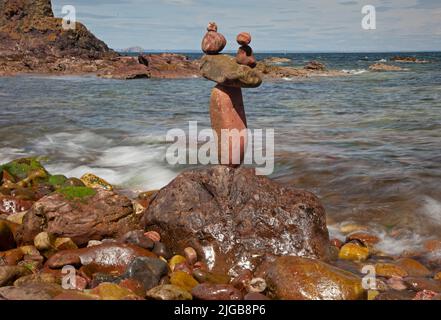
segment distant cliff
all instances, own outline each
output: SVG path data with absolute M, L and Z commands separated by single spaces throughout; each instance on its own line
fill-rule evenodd
M 94 72 L 100 68 L 101 60 L 106 60 L 118 57 L 117 53 L 107 47 L 105 43 L 97 38 L 82 24 L 77 21 L 75 30 L 62 30 L 62 19 L 54 17 L 50 0 L 1 0 L 0 5 L 0 73 L 35 72 L 73 72 Z

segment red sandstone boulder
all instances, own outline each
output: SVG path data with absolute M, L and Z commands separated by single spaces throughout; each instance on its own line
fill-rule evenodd
M 314 258 L 328 258 L 329 239 L 325 221 L 325 211 L 317 197 L 308 192 L 283 186 L 265 177 L 255 175 L 254 170 L 243 168 L 234 169 L 224 166 L 215 166 L 199 170 L 185 171 L 159 192 L 148 208 L 143 218 L 144 229 L 159 231 L 163 242 L 176 253 L 180 253 L 187 247 L 192 246 L 214 272 L 224 273 L 235 267 L 252 269 L 261 257 L 266 254 L 283 255 L 295 255 Z
M 69 198 L 69 193 L 65 194 L 58 191 L 43 198 L 36 202 L 24 217 L 22 228 L 18 230 L 17 241 L 21 243 L 32 243 L 36 235 L 43 231 L 51 233 L 58 237 L 63 237 L 70 238 L 79 246 L 87 244 L 89 240 L 100 240 L 104 238 L 121 236 L 126 232 L 136 228 L 136 216 L 133 212 L 132 202 L 126 197 L 119 195 L 112 191 L 108 191 L 100 189 L 92 189 L 80 187 L 72 187 L 67 190 L 72 192 L 77 188 L 84 193 L 91 191 L 89 195 L 85 195 L 80 198 Z

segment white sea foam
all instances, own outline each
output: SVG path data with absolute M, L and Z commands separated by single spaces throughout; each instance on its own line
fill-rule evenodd
M 35 139 L 32 144 L 32 152 L 14 148 L 0 148 L 0 163 L 4 163 L 20 157 L 31 156 L 47 156 L 48 162 L 44 164 L 50 173 L 57 174 L 63 174 L 69 177 L 80 177 L 86 173 L 93 173 L 105 179 L 114 185 L 124 188 L 140 190 L 149 190 L 161 188 L 167 184 L 178 174 L 171 169 L 165 161 L 166 146 L 164 137 L 150 135 L 129 137 L 119 140 L 109 138 L 90 131 L 83 131 L 79 133 L 65 132 L 45 135 L 43 138 Z
M 342 72 L 353 75 L 357 75 L 362 74 L 366 72 L 368 71 L 365 69 L 353 69 L 347 70 L 349 69 L 343 69 Z
M 410 229 L 402 231 L 399 236 L 392 236 L 386 231 L 384 227 L 379 225 L 372 224 L 368 226 L 369 228 L 369 233 L 370 233 L 376 236 L 380 239 L 379 243 L 375 245 L 375 248 L 389 255 L 396 256 L 401 254 L 405 251 L 416 251 L 420 249 L 424 241 L 428 240 L 429 238 L 418 233 Z M 334 238 L 344 241 L 347 235 L 340 232 L 340 228 L 338 224 L 328 226 L 328 229 L 331 239 Z
M 432 224 L 441 225 L 441 202 L 434 199 L 430 197 L 426 197 L 423 199 L 423 203 L 421 213 L 426 217 L 426 221 L 430 222 Z

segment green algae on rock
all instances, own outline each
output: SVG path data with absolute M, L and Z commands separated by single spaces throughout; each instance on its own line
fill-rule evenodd
M 44 167 L 41 165 L 40 161 L 36 158 L 20 158 L 22 159 L 17 159 L 5 164 L 0 165 L 0 171 L 6 170 L 8 173 L 18 180 L 22 180 L 28 177 L 33 171 L 42 170 L 47 174 L 48 174 Z
M 95 189 L 88 187 L 71 186 L 67 186 L 55 191 L 63 195 L 66 199 L 71 200 L 82 199 L 94 196 L 97 193 Z

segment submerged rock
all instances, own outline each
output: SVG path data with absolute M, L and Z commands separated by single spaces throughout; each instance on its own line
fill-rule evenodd
M 277 258 L 274 261 L 262 266 L 264 275 L 267 282 L 269 296 L 277 299 L 288 300 L 355 300 L 365 298 L 365 293 L 362 285 L 361 278 L 347 271 L 342 270 L 318 260 L 296 257 L 285 256 Z
M 123 234 L 132 228 L 136 228 L 134 220 L 132 204 L 130 200 L 126 197 L 113 192 L 100 189 L 95 190 L 85 187 L 65 187 L 52 194 L 37 201 L 24 217 L 22 226 L 18 233 L 18 239 L 20 243 L 31 243 L 36 235 L 44 230 L 58 237 L 63 237 L 70 238 L 79 246 L 86 245 L 89 240 L 100 240 L 107 237 L 115 237 Z
M 386 64 L 382 63 L 376 63 L 370 66 L 369 65 L 369 70 L 378 72 L 385 71 L 402 71 L 405 70 L 400 67 Z
M 161 190 L 152 202 L 142 220 L 147 230 L 156 229 L 161 233 L 163 242 L 175 252 L 181 252 L 190 245 L 197 251 L 199 257 L 204 258 L 209 267 L 220 273 L 226 273 L 233 267 L 252 268 L 256 258 L 266 254 L 285 255 L 289 254 L 314 258 L 328 258 L 329 238 L 325 222 L 325 211 L 317 197 L 306 191 L 285 187 L 262 176 L 256 176 L 254 170 L 243 168 L 234 169 L 224 166 L 215 166 L 204 169 L 187 171 L 181 174 L 167 186 Z

